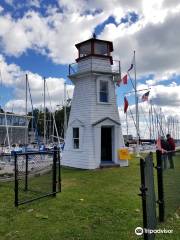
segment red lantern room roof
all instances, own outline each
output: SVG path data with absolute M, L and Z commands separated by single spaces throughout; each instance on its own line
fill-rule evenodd
M 113 61 L 112 58 L 111 53 L 113 50 L 113 43 L 110 41 L 103 40 L 97 39 L 94 37 L 92 38 L 82 42 L 75 45 L 78 50 L 78 54 L 79 54 L 78 58 L 76 60 L 77 62 L 81 60 L 82 59 L 92 56 L 100 57 L 105 58 L 109 58 L 111 65 Z

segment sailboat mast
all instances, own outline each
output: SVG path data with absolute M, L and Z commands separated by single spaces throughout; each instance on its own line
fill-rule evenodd
M 45 93 L 46 89 L 45 86 L 46 80 L 44 76 L 44 144 L 46 144 L 46 91 Z
M 67 115 L 66 106 L 67 102 L 66 89 L 66 81 L 64 84 L 64 139 L 65 139 L 67 127 Z
M 5 118 L 6 130 L 7 138 L 9 149 L 10 151 L 11 149 L 11 148 L 9 136 L 9 128 L 7 120 L 7 114 L 5 109 Z
M 152 133 L 153 137 L 153 140 L 155 140 L 155 133 L 154 120 L 154 116 L 152 104 L 152 101 L 150 101 L 151 107 L 151 115 L 152 127 L 153 135 Z
M 26 91 L 25 95 L 26 93 L 25 100 L 25 114 L 26 120 L 25 135 L 25 146 L 27 146 L 28 142 L 28 126 L 27 111 L 27 101 L 28 95 L 27 95 L 28 81 L 28 76 L 26 73 L 26 82 L 25 85 Z
M 150 130 L 149 128 L 150 132 L 150 135 L 149 136 L 151 141 L 152 135 L 152 130 L 151 117 L 151 108 L 150 106 L 149 113 L 149 118 Z
M 138 106 L 138 102 L 137 87 L 136 72 L 136 63 L 135 54 L 135 50 L 134 52 L 134 75 L 135 81 L 134 85 L 135 91 L 135 98 L 136 114 L 136 133 L 137 149 L 137 154 L 139 154 L 139 142 L 140 138 L 139 131 L 139 119 Z

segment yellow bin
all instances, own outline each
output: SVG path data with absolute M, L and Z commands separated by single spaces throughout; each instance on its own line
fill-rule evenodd
M 121 160 L 129 160 L 130 158 L 130 156 L 128 148 L 120 148 L 122 149 L 118 149 L 118 159 Z

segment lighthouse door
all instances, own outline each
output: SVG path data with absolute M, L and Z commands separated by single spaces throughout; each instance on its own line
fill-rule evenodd
M 112 127 L 101 127 L 101 161 L 112 161 Z

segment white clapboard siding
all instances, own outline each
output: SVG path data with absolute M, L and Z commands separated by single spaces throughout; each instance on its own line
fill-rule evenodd
M 106 72 L 111 72 L 112 70 L 109 59 L 100 58 L 96 57 L 90 57 L 90 58 L 83 60 L 81 60 L 78 64 L 78 70 L 80 73 L 88 71 L 94 71 L 92 70 Z
M 103 59 L 94 58 L 90 59 L 83 60 L 78 63 L 79 69 L 79 78 L 76 73 L 74 93 L 72 102 L 70 115 L 67 132 L 66 131 L 65 147 L 63 152 L 62 163 L 63 165 L 73 167 L 85 169 L 94 169 L 99 167 L 101 162 L 100 159 L 100 155 L 101 148 L 100 144 L 101 134 L 101 126 L 105 125 L 113 127 L 114 135 L 114 145 L 113 160 L 115 163 L 119 163 L 117 155 L 117 148 L 124 146 L 119 116 L 118 108 L 116 103 L 115 88 L 114 84 L 112 80 L 112 75 L 100 74 L 95 74 L 89 69 L 93 66 L 98 71 L 110 72 L 111 66 L 109 60 Z M 98 86 L 100 80 L 104 80 L 108 81 L 109 91 L 109 103 L 100 103 L 99 100 L 98 90 L 99 92 Z M 80 131 L 80 149 L 73 149 L 73 137 L 72 135 L 73 127 L 79 127 Z M 89 71 L 89 74 L 87 74 L 82 77 L 81 71 Z M 94 124 L 99 121 L 101 123 Z M 101 121 L 102 119 L 106 119 L 102 122 Z

